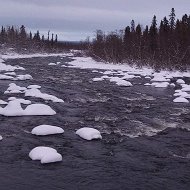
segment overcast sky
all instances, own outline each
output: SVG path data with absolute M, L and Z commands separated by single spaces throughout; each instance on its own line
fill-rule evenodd
M 136 24 L 140 23 L 143 25 L 150 24 L 154 13 L 160 21 L 164 16 L 168 16 L 173 6 L 175 8 L 177 17 L 180 17 L 184 14 L 190 14 L 190 0 L 0 0 L 0 25 L 19 25 L 24 24 L 28 30 L 34 31 L 38 29 L 43 33 L 49 30 L 53 32 L 58 33 L 59 39 L 70 40 L 76 40 L 85 39 L 89 34 L 91 37 L 96 29 L 101 29 L 105 31 L 118 30 L 125 28 L 127 24 L 128 26 L 133 18 L 136 22 Z

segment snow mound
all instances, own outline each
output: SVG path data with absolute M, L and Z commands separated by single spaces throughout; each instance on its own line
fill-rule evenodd
M 185 84 L 185 81 L 181 79 L 178 79 L 176 82 L 176 83 L 181 84 Z
M 167 82 L 155 82 L 151 84 L 153 86 L 157 88 L 165 88 L 169 86 L 169 83 Z
M 7 75 L 16 76 L 16 73 L 14 72 L 7 72 L 3 74 Z
M 35 148 L 30 151 L 29 156 L 32 160 L 40 160 L 42 164 L 44 164 L 58 162 L 62 161 L 62 158 L 61 154 L 58 153 L 55 149 L 48 147 L 47 147 L 40 146 Z
M 31 75 L 27 74 L 23 75 L 18 75 L 16 78 L 16 80 L 32 80 L 33 78 Z
M 150 80 L 153 82 L 168 82 L 171 80 L 166 78 L 162 75 L 157 73 L 155 74 L 153 79 Z
M 0 80 L 14 80 L 14 77 L 5 75 L 4 74 L 0 74 Z
M 8 103 L 2 100 L 0 100 L 0 105 L 4 105 L 8 104 Z
M 24 110 L 22 109 L 21 104 L 19 101 L 15 100 L 12 101 L 11 100 L 5 108 L 0 108 L 0 115 L 9 116 L 22 116 L 24 114 Z
M 43 104 L 32 104 L 28 106 L 27 106 L 25 110 L 24 111 L 24 115 L 55 115 L 56 113 L 50 106 Z
M 33 89 L 33 88 L 36 89 L 40 89 L 42 87 L 39 85 L 30 85 L 26 88 Z
M 62 128 L 54 126 L 48 125 L 41 125 L 36 127 L 32 130 L 32 131 L 31 133 L 35 135 L 42 136 L 46 135 L 59 134 L 64 133 L 64 130 Z
M 31 103 L 31 101 L 23 99 L 17 99 L 13 97 L 9 98 L 9 100 L 10 100 L 8 104 L 9 105 L 5 105 L 7 106 L 3 108 L 0 107 L 0 115 L 9 116 L 14 116 L 37 115 L 55 115 L 56 113 L 52 108 L 47 105 L 43 104 L 32 104 Z M 27 106 L 25 110 L 21 107 L 21 104 L 26 104 Z M 27 104 L 30 104 L 32 105 L 29 105 Z
M 102 137 L 99 131 L 93 128 L 83 127 L 85 128 L 82 128 L 76 131 L 76 134 L 80 136 L 82 138 L 86 140 L 98 139 L 102 139 Z
M 189 103 L 189 102 L 186 98 L 182 97 L 179 97 L 175 99 L 174 98 L 173 102 L 178 103 Z
M 16 83 L 13 83 L 9 84 L 9 85 L 8 89 L 4 92 L 5 94 L 14 93 L 25 93 L 23 92 L 27 89 L 25 87 L 21 87 L 15 84 Z
M 52 66 L 58 65 L 55 63 L 50 63 L 47 65 Z
M 3 71 L 12 72 L 16 70 L 24 70 L 24 68 L 22 67 L 15 66 L 7 65 L 3 63 L 2 62 L 4 61 L 0 60 L 0 71 Z
M 64 102 L 63 100 L 56 97 L 55 96 L 44 93 L 42 93 L 39 89 L 35 88 L 33 88 L 25 90 L 25 96 L 27 96 L 39 98 L 46 100 L 50 100 L 54 102 L 60 103 Z
M 118 77 L 111 77 L 110 80 L 110 82 L 114 82 L 118 85 L 121 86 L 125 86 L 129 87 L 133 85 L 128 81 L 122 79 Z

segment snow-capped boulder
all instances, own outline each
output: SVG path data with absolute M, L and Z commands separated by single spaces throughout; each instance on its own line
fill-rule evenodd
M 42 164 L 52 163 L 54 162 L 58 162 L 62 161 L 62 155 L 58 153 L 55 149 L 48 147 L 47 147 L 40 146 L 35 148 L 30 151 L 29 156 L 32 160 L 40 160 Z
M 175 99 L 174 98 L 173 102 L 178 103 L 189 103 L 189 102 L 186 98 L 182 97 L 179 97 Z
M 185 81 L 182 79 L 178 79 L 176 82 L 176 83 L 181 84 L 185 84 Z
M 97 129 L 85 127 L 83 128 L 82 128 L 76 131 L 76 134 L 80 136 L 82 138 L 86 140 L 98 139 L 102 139 L 102 137 L 100 133 Z
M 50 106 L 43 104 L 32 104 L 28 106 L 27 106 L 25 110 L 24 111 L 24 115 L 55 115 L 56 113 Z
M 41 125 L 36 127 L 32 130 L 32 131 L 31 133 L 35 135 L 42 136 L 55 134 L 59 134 L 64 133 L 64 130 L 62 128 L 54 126 L 48 125 Z

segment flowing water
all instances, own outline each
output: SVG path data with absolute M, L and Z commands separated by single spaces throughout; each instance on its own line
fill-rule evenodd
M 24 66 L 27 70 L 17 72 L 31 74 L 35 80 L 29 81 L 16 81 L 16 85 L 27 86 L 31 84 L 37 84 L 42 86 L 42 92 L 54 95 L 60 98 L 64 99 L 65 103 L 54 103 L 35 98 L 28 98 L 34 102 L 41 102 L 49 105 L 58 113 L 53 116 L 40 116 L 8 117 L 0 116 L 0 134 L 5 138 L 0 143 L 0 189 L 5 190 L 79 190 L 139 190 L 143 189 L 150 190 L 190 190 L 190 184 L 190 108 L 189 104 L 176 104 L 172 103 L 174 88 L 158 89 L 151 87 L 146 87 L 141 84 L 148 82 L 143 78 L 138 78 L 132 79 L 134 87 L 122 87 L 108 81 L 93 82 L 92 79 L 103 75 L 89 70 L 65 67 L 61 67 L 60 65 L 66 65 L 71 60 L 68 56 L 63 59 L 59 57 L 50 57 L 46 58 L 39 58 L 6 60 L 7 64 Z M 32 161 L 28 156 L 30 150 L 37 146 L 49 146 L 55 148 L 63 157 L 63 162 L 45 165 L 41 165 L 39 161 Z M 42 124 L 56 125 L 63 128 L 66 132 L 62 135 L 57 135 L 40 137 L 31 135 L 30 131 L 36 126 Z M 97 129 L 102 133 L 103 139 L 99 141 L 86 141 L 75 135 L 75 131 L 82 127 L 93 127 Z M 6 81 L 0 80 L 0 87 L 1 99 L 7 100 L 8 96 L 3 94 L 11 81 Z M 59 66 L 48 66 L 48 63 L 58 61 L 62 62 Z M 22 95 L 16 95 L 19 97 L 25 97 Z

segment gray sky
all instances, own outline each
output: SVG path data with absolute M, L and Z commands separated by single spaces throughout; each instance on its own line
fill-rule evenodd
M 39 29 L 43 33 L 49 30 L 58 34 L 59 39 L 70 40 L 76 40 L 85 39 L 88 35 L 93 36 L 93 32 L 97 29 L 101 29 L 105 31 L 117 30 L 122 29 L 129 25 L 131 20 L 134 19 L 137 25 L 139 23 L 143 25 L 150 24 L 154 13 L 160 21 L 164 16 L 168 16 L 173 6 L 175 8 L 177 17 L 180 17 L 184 14 L 190 14 L 190 0 L 0 0 L 0 25 L 19 25 L 24 24 L 28 29 L 33 31 Z

